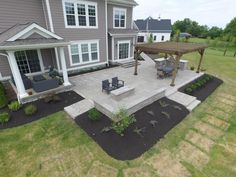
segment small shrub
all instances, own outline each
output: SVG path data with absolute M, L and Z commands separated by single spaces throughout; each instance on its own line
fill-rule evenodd
M 9 113 L 5 112 L 1 113 L 0 114 L 0 122 L 1 124 L 6 123 L 10 120 L 10 116 Z
M 96 108 L 92 108 L 94 109 L 89 110 L 88 115 L 89 119 L 93 121 L 97 121 L 101 118 L 101 114 Z
M 114 118 L 121 121 L 116 122 L 113 122 L 112 124 L 112 128 L 115 132 L 121 136 L 124 136 L 124 132 L 130 125 L 131 124 L 135 122 L 136 122 L 136 120 L 134 116 L 135 115 L 129 115 L 127 110 L 125 109 L 120 109 L 120 111 L 119 112 L 115 114 Z
M 192 88 L 188 87 L 185 89 L 185 93 L 190 94 L 192 94 L 193 91 Z
M 51 102 L 55 103 L 61 101 L 61 98 L 57 95 L 55 93 L 51 93 L 45 96 L 47 97 L 44 98 L 44 102 L 47 103 L 53 103 Z
M 2 82 L 0 82 L 0 93 L 3 92 L 4 93 L 5 92 L 5 88 Z
M 15 101 L 11 102 L 8 106 L 8 108 L 12 111 L 18 111 L 21 107 L 20 103 L 18 101 Z
M 5 105 L 6 107 L 8 103 L 8 99 L 7 96 L 4 94 L 6 93 L 0 93 L 0 109 L 5 107 Z
M 194 66 L 191 66 L 190 69 L 191 70 L 193 71 L 195 68 Z
M 24 109 L 24 113 L 28 116 L 30 116 L 36 113 L 37 111 L 37 107 L 35 105 L 31 104 L 29 105 L 27 105 Z

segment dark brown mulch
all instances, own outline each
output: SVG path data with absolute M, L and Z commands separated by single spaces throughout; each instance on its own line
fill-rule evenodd
M 92 122 L 88 117 L 88 113 L 84 113 L 75 119 L 76 123 L 98 144 L 108 154 L 114 158 L 118 160 L 131 160 L 137 158 L 152 147 L 158 141 L 165 136 L 165 134 L 169 131 L 184 119 L 189 112 L 185 107 L 177 103 L 166 98 L 162 98 L 161 100 L 170 105 L 166 107 L 160 106 L 159 100 L 150 105 L 142 109 L 135 113 L 135 118 L 138 120 L 128 128 L 125 132 L 125 136 L 122 137 L 114 132 L 113 130 L 109 132 L 105 133 L 101 133 L 101 130 L 105 127 L 110 126 L 111 122 L 109 118 L 102 114 L 101 120 L 96 122 Z M 144 128 L 145 130 L 141 136 L 133 132 L 136 127 L 139 129 Z M 158 122 L 154 128 L 150 123 L 151 120 L 154 120 Z M 171 118 L 168 118 L 160 112 L 165 112 L 169 114 Z M 181 110 L 173 107 L 178 106 Z
M 223 84 L 223 81 L 222 80 L 215 77 L 213 77 L 213 80 L 209 82 L 206 86 L 199 89 L 193 92 L 191 95 L 197 98 L 198 100 L 203 101 L 209 96 L 222 84 Z M 180 92 L 185 93 L 185 91 L 184 91 L 187 87 L 199 79 L 196 79 L 196 80 L 184 86 L 179 89 Z M 201 78 L 204 76 L 200 77 Z
M 40 119 L 49 115 L 63 110 L 64 108 L 65 107 L 75 103 L 84 99 L 84 98 L 77 94 L 76 92 L 72 91 L 67 91 L 69 92 L 59 93 L 58 95 L 61 99 L 61 101 L 54 103 L 45 103 L 44 100 L 39 100 L 29 103 L 36 105 L 38 110 L 37 113 L 31 116 L 26 116 L 24 113 L 23 109 L 26 105 L 23 106 L 19 111 L 15 112 L 8 111 L 10 110 L 6 108 L 0 110 L 0 112 L 5 112 L 3 111 L 9 112 L 11 116 L 10 121 L 6 124 L 0 124 L 0 129 L 12 128 L 15 127 L 29 123 Z

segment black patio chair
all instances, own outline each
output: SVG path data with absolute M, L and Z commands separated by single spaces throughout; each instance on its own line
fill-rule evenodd
M 114 77 L 113 79 L 112 77 L 112 86 L 118 89 L 119 88 L 124 87 L 124 81 L 123 80 L 119 80 L 118 77 Z
M 110 84 L 109 80 L 103 80 L 102 83 L 102 93 L 104 90 L 109 94 L 113 89 L 114 91 L 115 87 L 113 87 L 111 83 Z

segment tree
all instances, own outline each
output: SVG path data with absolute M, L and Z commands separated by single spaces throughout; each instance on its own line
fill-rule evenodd
M 229 24 L 228 23 L 224 31 L 224 34 L 230 34 L 232 36 L 236 37 L 236 16 L 234 19 L 233 18 Z
M 214 38 L 222 36 L 223 32 L 223 29 L 219 28 L 220 27 L 213 26 L 213 27 L 209 29 L 208 34 L 209 37 L 211 37 L 211 39 L 215 39 Z
M 148 41 L 148 43 L 153 43 L 154 41 L 153 35 L 152 32 L 149 36 Z

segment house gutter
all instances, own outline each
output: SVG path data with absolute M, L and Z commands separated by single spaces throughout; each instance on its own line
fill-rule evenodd
M 53 32 L 54 32 L 54 30 L 52 18 L 51 10 L 49 0 L 45 0 L 47 12 L 49 23 L 50 31 Z

